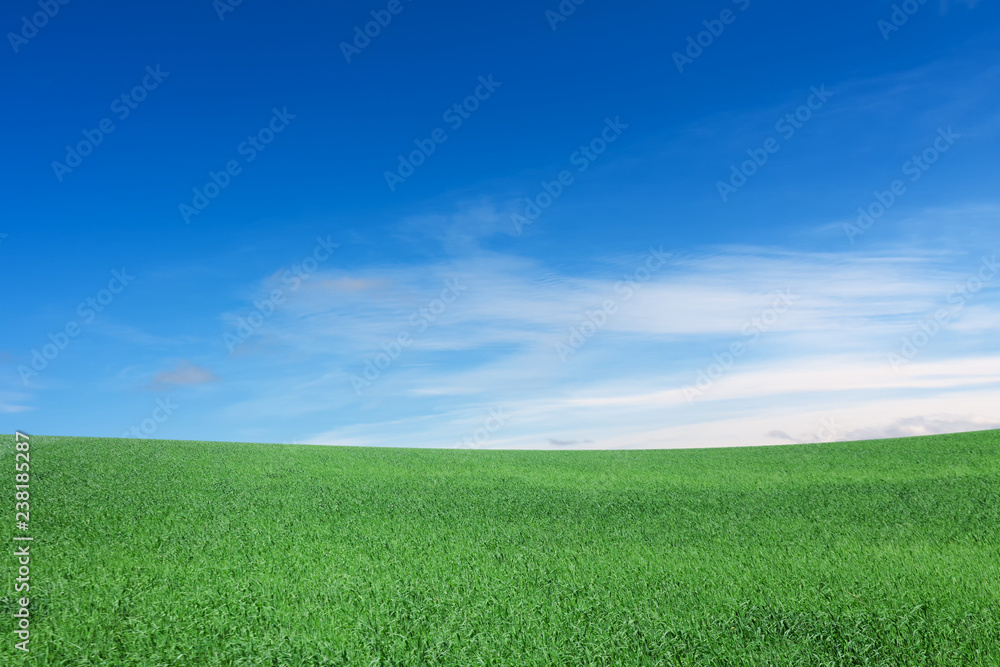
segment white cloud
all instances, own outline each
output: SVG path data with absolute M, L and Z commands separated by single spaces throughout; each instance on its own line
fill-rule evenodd
M 979 334 L 1000 316 L 994 292 L 984 291 L 907 365 L 895 372 L 886 358 L 923 318 L 944 305 L 952 288 L 980 265 L 951 253 L 850 255 L 730 248 L 710 254 L 677 257 L 627 299 L 614 287 L 625 276 L 632 276 L 642 257 L 608 259 L 587 276 L 559 274 L 536 262 L 495 254 L 422 266 L 390 266 L 350 273 L 331 271 L 316 276 L 260 329 L 261 347 L 234 362 L 233 375 L 249 388 L 245 400 L 233 402 L 228 413 L 331 425 L 302 440 L 313 443 L 448 447 L 480 425 L 487 410 L 502 404 L 514 417 L 490 438 L 488 446 L 559 448 L 722 446 L 815 440 L 824 415 L 835 415 L 844 425 L 839 433 L 890 433 L 992 424 L 990 411 L 975 397 L 994 396 L 1000 383 L 1000 360 L 988 346 L 970 347 L 967 334 Z M 584 317 L 584 313 L 613 298 L 621 309 L 565 364 L 554 349 Z M 347 379 L 401 332 L 413 334 L 413 342 L 359 397 Z M 747 343 L 747 353 L 691 404 L 683 389 L 735 340 Z M 746 339 L 743 326 L 773 305 L 777 290 L 790 290 L 798 299 L 755 343 Z M 457 280 L 468 287 L 421 332 L 412 328 L 411 317 L 438 297 L 446 280 Z M 265 369 L 268 380 L 256 380 L 255 371 Z
M 16 414 L 24 412 L 36 410 L 37 408 L 26 403 L 30 399 L 29 395 L 22 392 L 10 391 L 0 391 L 0 414 Z

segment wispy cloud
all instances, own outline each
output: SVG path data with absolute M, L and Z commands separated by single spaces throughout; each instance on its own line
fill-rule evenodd
M 511 421 L 488 446 L 558 448 L 715 446 L 816 440 L 823 415 L 852 404 L 853 413 L 838 412 L 845 427 L 826 440 L 852 433 L 887 433 L 919 424 L 921 399 L 935 395 L 935 424 L 989 424 L 989 411 L 953 397 L 994 395 L 1000 386 L 1000 360 L 981 334 L 1000 314 L 996 291 L 984 291 L 973 304 L 956 315 L 941 336 L 902 369 L 893 369 L 886 357 L 923 317 L 945 304 L 951 289 L 979 266 L 979 257 L 955 252 L 807 253 L 757 248 L 721 248 L 711 252 L 679 255 L 624 301 L 623 282 L 640 256 L 606 258 L 588 275 L 562 274 L 539 262 L 492 253 L 416 266 L 387 266 L 350 273 L 329 272 L 312 282 L 269 323 L 265 344 L 235 362 L 232 373 L 245 373 L 258 392 L 229 408 L 231 412 L 336 423 L 301 440 L 330 444 L 449 446 L 481 421 L 484 410 L 495 405 L 509 406 Z M 354 394 L 347 379 L 408 327 L 409 316 L 431 300 L 449 278 L 468 282 L 468 292 L 439 315 L 361 397 Z M 570 361 L 561 362 L 555 347 L 588 311 L 610 298 L 619 298 L 622 306 Z M 693 406 L 683 392 L 700 370 L 734 341 L 745 341 L 748 351 Z M 766 308 L 780 288 L 796 294 L 796 304 L 766 332 L 748 341 L 745 325 Z M 266 368 L 278 376 L 254 383 L 254 368 Z M 365 286 L 355 291 L 331 288 L 343 284 Z
M 23 393 L 7 392 L 0 392 L 0 413 L 5 414 L 15 414 L 35 410 L 35 407 L 24 404 L 30 398 Z
M 219 378 L 211 371 L 203 367 L 194 364 L 188 360 L 180 360 L 171 370 L 158 372 L 150 382 L 148 387 L 158 391 L 168 390 L 177 387 L 201 385 L 217 381 Z

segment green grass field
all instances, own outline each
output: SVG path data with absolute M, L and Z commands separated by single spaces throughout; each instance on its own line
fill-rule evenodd
M 181 666 L 250 665 L 1000 665 L 1000 430 L 965 434 L 823 445 L 667 451 L 529 452 L 347 448 L 35 436 L 31 440 L 31 654 L 14 649 L 15 559 L 5 547 L 0 665 Z M 9 537 L 15 535 L 13 436 L 2 436 L 3 494 Z

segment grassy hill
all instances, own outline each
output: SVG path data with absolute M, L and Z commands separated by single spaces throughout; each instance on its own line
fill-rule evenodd
M 32 633 L 30 658 L 13 648 L 14 556 L 0 558 L 6 584 L 0 599 L 0 664 L 121 666 L 482 664 L 487 665 L 999 665 L 1000 650 L 1000 430 L 964 434 L 837 444 L 701 450 L 578 452 L 529 452 L 347 448 L 34 436 L 31 440 Z M 13 436 L 1 437 L 1 483 L 9 536 L 14 536 Z

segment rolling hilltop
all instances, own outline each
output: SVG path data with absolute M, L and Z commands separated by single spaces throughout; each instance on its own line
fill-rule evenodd
M 833 444 L 731 449 L 575 452 L 355 448 L 32 436 L 32 652 L 25 659 L 9 635 L 0 645 L 0 664 L 120 666 L 490 664 L 617 665 L 996 665 L 1000 657 L 1000 430 L 961 434 Z M 13 436 L 3 436 L 0 446 L 8 471 L 13 469 Z M 0 607 L 14 610 L 14 576 L 9 574 Z M 3 486 L 13 535 L 13 480 Z

